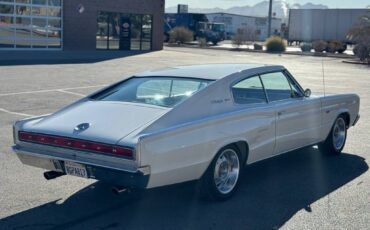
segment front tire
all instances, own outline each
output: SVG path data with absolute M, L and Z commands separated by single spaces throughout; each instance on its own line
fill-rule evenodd
M 344 115 L 340 115 L 335 121 L 330 133 L 326 140 L 323 143 L 319 144 L 319 148 L 323 153 L 331 155 L 339 155 L 342 151 L 345 145 L 347 137 L 347 127 Z
M 237 148 L 233 146 L 229 146 L 224 148 L 219 151 L 214 159 L 203 176 L 200 181 L 200 192 L 203 198 L 207 198 L 213 200 L 225 200 L 229 198 L 233 195 L 237 188 L 240 180 L 242 165 L 242 158 L 240 152 Z

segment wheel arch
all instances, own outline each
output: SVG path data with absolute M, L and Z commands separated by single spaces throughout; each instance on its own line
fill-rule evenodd
M 242 159 L 242 165 L 245 166 L 247 162 L 249 154 L 249 145 L 247 141 L 243 140 L 234 140 L 236 141 L 232 141 L 226 144 L 220 145 L 214 153 L 213 156 L 205 170 L 201 175 L 202 175 L 201 178 L 205 174 L 215 158 L 220 151 L 228 147 L 233 147 L 237 149 L 241 153 Z
M 332 128 L 334 125 L 337 119 L 341 116 L 343 116 L 345 120 L 346 124 L 346 127 L 349 128 L 350 126 L 350 115 L 349 111 L 342 110 L 344 111 L 339 111 L 333 122 L 328 134 L 326 136 L 325 141 L 328 138 L 331 132 Z
M 350 114 L 348 111 L 342 111 L 337 117 L 337 118 L 341 116 L 343 116 L 345 120 L 346 124 L 346 127 L 349 128 L 350 126 L 350 117 L 351 119 Z
M 232 144 L 232 145 L 236 146 L 239 150 L 242 156 L 242 162 L 245 166 L 247 163 L 247 162 L 249 154 L 249 146 L 247 142 L 245 141 L 239 141 Z
M 233 147 L 238 149 L 242 157 L 242 162 L 244 166 L 247 162 L 249 154 L 249 144 L 244 140 L 238 140 L 240 141 L 235 141 L 225 145 L 218 149 L 218 150 L 214 156 L 215 157 L 221 150 L 226 148 L 229 147 Z

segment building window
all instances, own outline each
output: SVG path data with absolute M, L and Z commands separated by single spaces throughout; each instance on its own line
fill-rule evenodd
M 130 17 L 131 27 L 131 50 L 141 50 L 141 46 L 142 28 L 142 15 L 133 15 Z
M 132 14 L 119 13 L 109 12 L 103 12 L 98 12 L 97 21 L 96 46 L 97 49 L 119 50 L 151 50 L 152 38 L 152 15 Z M 127 29 L 127 31 L 123 30 Z
M 0 49 L 62 49 L 62 0 L 0 0 Z
M 145 15 L 143 16 L 142 31 L 142 38 L 141 49 L 144 50 L 150 50 L 152 49 L 151 45 L 152 37 L 152 17 L 149 15 Z

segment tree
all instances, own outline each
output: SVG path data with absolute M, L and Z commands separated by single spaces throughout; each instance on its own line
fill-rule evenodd
M 192 31 L 184 27 L 176 27 L 170 31 L 170 43 L 179 43 L 183 44 L 184 43 L 193 41 L 194 36 Z
M 243 29 L 239 28 L 237 31 L 236 35 L 233 37 L 232 42 L 233 46 L 237 47 L 238 48 L 243 45 L 247 45 L 250 40 L 252 42 L 256 40 L 256 31 L 249 27 L 247 27 Z
M 362 61 L 366 61 L 370 64 L 370 16 L 362 16 L 359 25 L 353 28 L 348 32 L 347 37 L 350 41 L 352 41 L 356 43 L 356 50 L 355 55 L 361 59 Z

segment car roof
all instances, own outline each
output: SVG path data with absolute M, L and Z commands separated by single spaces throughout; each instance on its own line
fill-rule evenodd
M 156 70 L 143 72 L 134 76 L 137 77 L 174 77 L 195 78 L 211 80 L 216 80 L 232 75 L 232 74 L 248 70 L 266 67 L 270 67 L 265 69 L 271 69 L 271 67 L 276 67 L 279 69 L 284 68 L 281 66 L 276 66 L 257 64 L 207 64 L 203 65 L 199 65 L 179 66 Z

